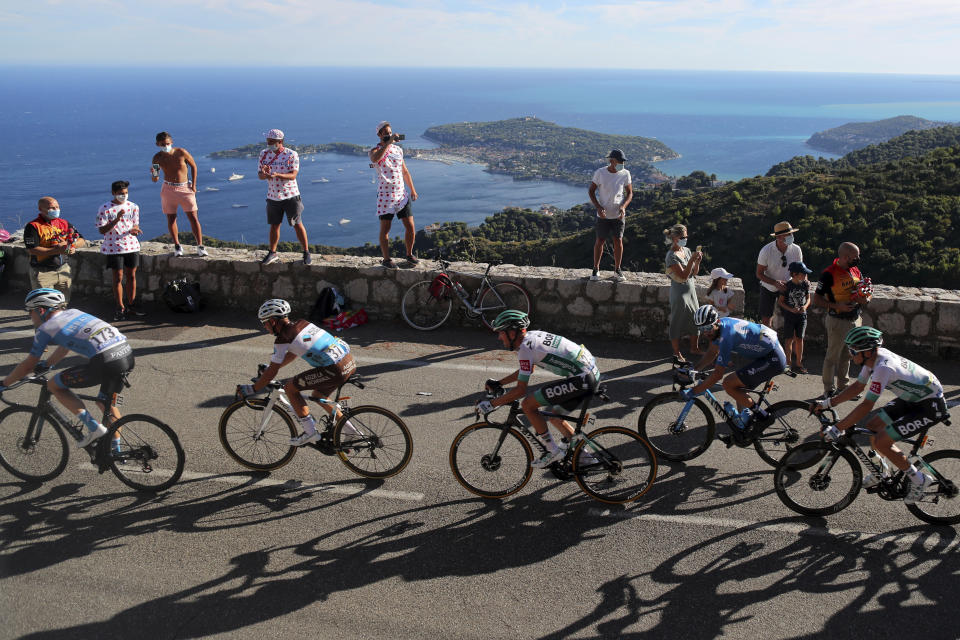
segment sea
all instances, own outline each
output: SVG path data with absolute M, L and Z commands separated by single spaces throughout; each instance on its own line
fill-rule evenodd
M 12 231 L 35 217 L 38 197 L 51 194 L 60 201 L 63 213 L 86 237 L 98 238 L 94 222 L 99 205 L 109 200 L 111 181 L 130 180 L 130 198 L 140 206 L 145 239 L 166 233 L 157 184 L 150 182 L 149 171 L 157 131 L 171 131 L 175 145 L 187 148 L 197 160 L 200 217 L 205 235 L 257 244 L 266 242 L 265 184 L 256 178 L 256 159 L 210 159 L 210 152 L 263 141 L 263 132 L 279 127 L 293 144 L 344 142 L 373 146 L 377 122 L 388 119 L 410 148 L 435 146 L 420 137 L 426 128 L 439 124 L 535 116 L 565 126 L 657 138 L 681 154 L 681 158 L 657 164 L 667 174 L 680 176 L 699 169 L 728 180 L 764 174 L 772 165 L 797 155 L 832 156 L 809 149 L 804 142 L 812 133 L 850 122 L 910 115 L 941 121 L 960 122 L 960 76 L 819 73 L 502 69 L 241 68 L 0 67 L 0 119 L 6 151 L 0 155 L 0 224 Z M 417 228 L 442 221 L 462 221 L 473 226 L 506 207 L 568 207 L 588 201 L 586 189 L 552 182 L 521 181 L 485 172 L 483 165 L 409 159 L 408 166 L 421 199 L 413 205 Z M 365 157 L 321 154 L 301 159 L 300 186 L 310 242 L 345 247 L 377 242 L 374 174 Z M 284 226 L 281 239 L 296 240 L 290 228 Z M 182 215 L 179 228 L 190 230 Z

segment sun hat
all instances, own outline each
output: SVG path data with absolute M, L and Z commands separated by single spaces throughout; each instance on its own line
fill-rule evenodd
M 375 133 L 377 135 L 379 135 L 381 130 L 386 126 L 390 125 L 391 123 L 385 120 L 380 122 L 377 126 Z
M 790 262 L 788 269 L 789 273 L 800 273 L 811 274 L 812 270 L 807 267 L 804 262 L 800 261 Z
M 284 140 L 284 134 L 282 130 L 276 129 L 272 129 L 263 134 L 266 139 Z
M 715 279 L 720 278 L 729 279 L 734 277 L 734 274 L 727 272 L 723 267 L 717 267 L 712 269 L 710 273 L 710 278 Z
M 776 236 L 788 233 L 792 233 L 800 230 L 792 226 L 790 222 L 786 221 L 782 221 L 775 224 L 774 231 L 770 236 Z

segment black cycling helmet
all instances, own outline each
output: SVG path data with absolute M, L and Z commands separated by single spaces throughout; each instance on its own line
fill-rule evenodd
M 866 351 L 880 346 L 883 342 L 883 335 L 881 331 L 875 328 L 867 326 L 862 326 L 851 329 L 846 335 L 844 341 L 848 348 L 854 351 Z

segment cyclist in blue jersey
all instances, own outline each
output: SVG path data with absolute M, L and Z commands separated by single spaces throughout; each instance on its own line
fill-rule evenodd
M 300 392 L 310 390 L 312 398 L 327 398 L 354 374 L 356 367 L 348 344 L 306 320 L 291 321 L 288 317 L 291 311 L 290 303 L 281 299 L 271 299 L 262 304 L 258 312 L 258 317 L 264 328 L 276 338 L 270 363 L 257 380 L 252 384 L 239 385 L 238 392 L 245 397 L 261 393 L 274 378 L 280 369 L 300 357 L 314 367 L 284 381 L 284 389 L 298 417 L 303 431 L 301 435 L 290 440 L 291 446 L 302 446 L 320 439 L 321 435 L 316 429 L 316 423 Z M 332 404 L 321 404 L 328 413 L 333 411 Z M 353 429 L 348 422 L 346 428 Z
M 697 365 L 698 370 L 705 367 L 716 357 L 715 368 L 709 376 L 698 384 L 682 393 L 686 399 L 699 395 L 723 377 L 723 389 L 736 402 L 739 413 L 739 427 L 746 427 L 751 420 L 755 403 L 743 389 L 753 389 L 784 371 L 786 367 L 786 357 L 774 330 L 763 325 L 731 317 L 720 318 L 714 305 L 702 305 L 695 313 L 694 320 L 699 332 L 711 342 L 711 347 Z M 734 353 L 750 359 L 748 363 L 725 377 L 723 376 L 732 365 Z M 758 408 L 759 417 L 765 417 L 763 410 Z
M 124 335 L 114 327 L 100 319 L 76 309 L 67 309 L 64 294 L 53 288 L 41 288 L 30 291 L 25 298 L 25 306 L 37 331 L 28 356 L 0 384 L 0 392 L 36 369 L 45 370 L 55 366 L 72 352 L 89 359 L 87 363 L 63 370 L 47 383 L 50 391 L 68 410 L 77 415 L 90 432 L 77 444 L 83 448 L 107 433 L 107 428 L 89 413 L 82 402 L 70 389 L 100 385 L 96 403 L 110 422 L 121 417 L 115 405 L 117 394 L 122 390 L 126 374 L 134 368 L 133 352 Z M 44 351 L 50 344 L 58 346 L 46 361 L 41 360 Z

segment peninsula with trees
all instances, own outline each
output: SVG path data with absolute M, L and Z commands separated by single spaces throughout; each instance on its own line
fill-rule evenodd
M 877 121 L 850 123 L 813 134 L 805 143 L 812 148 L 830 153 L 845 154 L 875 144 L 881 143 L 910 131 L 921 131 L 944 126 L 949 123 L 932 121 L 917 117 L 904 115 Z

